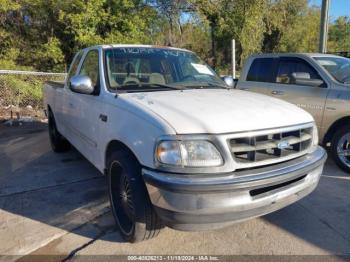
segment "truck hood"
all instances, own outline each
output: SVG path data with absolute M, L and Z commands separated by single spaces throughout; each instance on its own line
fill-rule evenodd
M 174 91 L 165 91 L 142 93 L 131 93 L 125 94 L 129 99 L 152 111 L 174 128 L 177 134 L 214 134 L 239 132 L 256 130 L 279 127 L 301 124 L 314 121 L 311 115 L 303 110 L 294 105 L 278 99 L 246 91 L 218 89 L 190 89 L 192 90 Z

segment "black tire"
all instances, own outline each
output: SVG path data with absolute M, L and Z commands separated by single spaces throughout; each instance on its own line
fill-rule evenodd
M 344 126 L 337 131 L 332 138 L 331 143 L 331 155 L 335 162 L 340 168 L 349 173 L 350 173 L 350 155 L 345 155 L 350 152 L 350 126 Z
M 57 129 L 56 123 L 55 120 L 53 113 L 49 109 L 48 118 L 48 126 L 50 142 L 52 150 L 57 153 L 64 152 L 68 151 L 69 150 L 71 146 L 69 142 L 65 138 L 65 137 L 61 135 Z
M 138 242 L 152 238 L 158 235 L 162 227 L 161 221 L 155 212 L 150 200 L 146 187 L 141 175 L 141 168 L 137 160 L 132 154 L 125 150 L 126 151 L 116 151 L 109 156 L 107 167 L 108 185 L 109 194 L 111 209 L 118 229 L 124 240 L 133 243 Z

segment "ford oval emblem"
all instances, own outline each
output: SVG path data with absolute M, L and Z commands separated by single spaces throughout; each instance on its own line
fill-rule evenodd
M 281 150 L 288 148 L 290 145 L 288 141 L 286 140 L 282 140 L 284 141 L 280 141 L 277 145 L 278 149 L 282 149 Z

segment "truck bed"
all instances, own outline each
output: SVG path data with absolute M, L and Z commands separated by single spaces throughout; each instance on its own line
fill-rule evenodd
M 45 84 L 49 85 L 54 88 L 63 88 L 65 83 L 65 81 L 46 81 Z

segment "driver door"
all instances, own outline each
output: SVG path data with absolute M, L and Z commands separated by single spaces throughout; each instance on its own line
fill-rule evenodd
M 318 127 L 321 127 L 325 104 L 329 89 L 325 81 L 320 76 L 316 70 L 307 62 L 301 58 L 293 57 L 280 57 L 278 63 L 276 75 L 272 84 L 267 86 L 267 94 L 290 102 L 309 112 L 314 118 Z M 324 81 L 320 86 L 312 86 L 304 83 L 300 84 L 295 83 L 297 82 L 292 78 L 297 75 L 301 75 L 309 79 L 306 80 L 316 79 Z
M 103 129 L 106 125 L 106 121 L 101 121 L 101 116 L 107 117 L 104 112 L 105 108 L 104 104 L 100 95 L 100 73 L 99 50 L 95 49 L 92 49 L 87 51 L 85 56 L 78 71 L 78 75 L 84 75 L 90 77 L 95 90 L 93 94 L 86 94 L 76 93 L 69 89 L 70 94 L 69 97 L 69 106 L 70 122 L 69 124 L 71 132 L 74 137 L 74 146 L 88 159 L 94 164 L 101 162 L 99 153 L 100 149 L 99 138 Z

